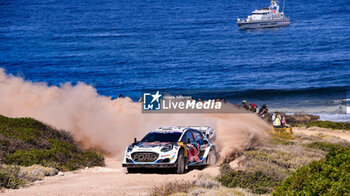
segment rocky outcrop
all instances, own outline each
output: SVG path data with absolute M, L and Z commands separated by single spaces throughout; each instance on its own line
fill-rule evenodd
M 286 115 L 286 122 L 289 124 L 302 124 L 310 122 L 317 120 L 321 119 L 320 118 L 319 116 L 315 115 L 299 113 L 297 113 L 290 115 Z

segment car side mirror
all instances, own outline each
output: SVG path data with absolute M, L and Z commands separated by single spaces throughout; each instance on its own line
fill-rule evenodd
M 137 142 L 137 139 L 135 137 L 134 139 L 134 144 L 138 143 Z
M 207 139 L 209 139 L 209 134 L 206 134 Z

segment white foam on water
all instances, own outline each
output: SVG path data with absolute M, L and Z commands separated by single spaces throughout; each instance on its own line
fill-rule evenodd
M 345 114 L 326 114 L 320 113 L 322 114 L 316 114 L 314 115 L 318 115 L 320 116 L 320 120 L 328 121 L 341 122 L 346 122 L 350 123 L 350 115 L 349 113 Z

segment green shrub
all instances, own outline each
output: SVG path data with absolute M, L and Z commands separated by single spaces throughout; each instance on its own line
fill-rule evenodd
M 35 149 L 29 151 L 19 150 L 12 154 L 7 157 L 6 163 L 8 164 L 12 164 L 26 166 L 30 166 L 36 164 L 42 164 L 40 163 L 44 160 L 51 160 L 53 159 L 55 155 L 52 151 L 48 150 L 39 150 Z
M 9 156 L 8 156 L 7 160 L 7 164 L 12 164 L 26 166 L 30 166 L 35 164 L 39 164 L 44 166 L 51 167 L 62 170 L 73 170 L 78 169 L 83 167 L 100 166 L 104 166 L 104 158 L 101 154 L 91 151 L 84 152 L 79 154 L 72 154 L 71 158 L 67 159 L 67 157 L 60 158 L 66 153 L 67 153 L 63 147 L 63 151 L 59 151 L 55 148 L 48 150 L 37 150 L 25 151 L 21 150 L 17 151 Z
M 220 175 L 224 175 L 233 171 L 233 170 L 228 163 L 225 163 L 221 164 L 219 169 Z
M 250 191 L 254 193 L 263 194 L 271 192 L 274 186 L 275 186 L 281 181 L 273 176 L 269 176 L 264 173 L 260 171 L 251 172 L 241 171 L 232 171 L 224 175 L 219 175 L 218 180 L 222 185 L 233 188 L 237 187 L 246 188 L 250 190 Z
M 310 127 L 315 126 L 323 128 L 337 129 L 344 130 L 350 130 L 350 123 L 344 122 L 340 122 L 324 121 L 314 121 L 312 122 L 306 123 L 306 127 Z
M 4 168 L 0 168 L 0 189 L 3 188 L 7 188 L 16 189 L 21 187 L 25 185 L 27 182 L 23 179 L 19 177 L 18 176 L 18 175 L 20 168 L 15 166 L 11 166 L 13 167 Z
M 104 164 L 104 158 L 102 154 L 94 152 L 95 151 L 87 151 L 63 164 L 62 166 L 64 170 L 74 170 L 80 168 L 81 168 L 82 165 L 86 167 L 99 166 L 103 166 Z
M 318 149 L 329 152 L 329 151 L 334 150 L 341 149 L 345 147 L 349 147 L 349 144 L 345 143 L 341 144 L 343 143 L 336 143 L 336 144 L 328 142 L 311 142 L 313 143 L 305 144 L 304 145 L 305 147 L 310 148 Z
M 90 150 L 86 151 L 80 148 L 73 138 L 71 134 L 62 130 L 60 131 L 31 118 L 8 118 L 0 115 L 0 163 L 12 164 L 24 166 L 30 166 L 35 164 L 39 164 L 43 166 L 52 167 L 61 170 L 72 170 L 85 167 L 100 166 L 104 166 L 104 159 L 102 155 Z
M 275 188 L 273 195 L 345 195 L 350 194 L 350 148 L 332 148 L 326 158 L 319 161 L 315 161 L 310 164 L 299 169 Z

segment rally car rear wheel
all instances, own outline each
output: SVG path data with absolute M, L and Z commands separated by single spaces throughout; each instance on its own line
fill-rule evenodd
M 216 164 L 217 160 L 216 151 L 217 150 L 213 149 L 211 150 L 210 150 L 207 160 L 208 165 L 212 166 Z
M 183 151 L 181 151 L 178 156 L 176 171 L 177 174 L 181 174 L 185 173 L 185 166 L 186 162 Z

